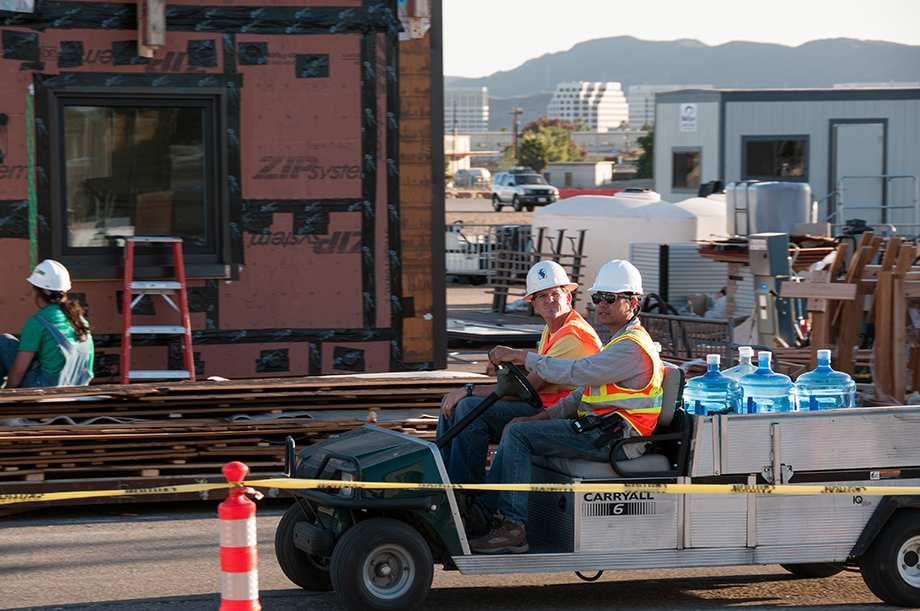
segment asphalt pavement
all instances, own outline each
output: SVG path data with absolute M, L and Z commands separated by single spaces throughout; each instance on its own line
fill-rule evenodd
M 0 608 L 45 611 L 214 611 L 220 605 L 219 532 L 216 501 L 169 505 L 156 503 L 47 509 L 0 519 L 0 574 L 3 586 Z M 882 603 L 870 593 L 857 572 L 847 572 L 825 579 L 799 579 L 776 566 L 605 572 L 597 582 L 586 583 L 573 573 L 468 576 L 436 567 L 433 588 L 421 609 L 444 611 L 592 611 L 615 606 L 618 611 L 711 610 L 733 607 L 758 610 L 799 609 L 810 611 L 876 611 L 897 609 Z M 333 593 L 307 593 L 288 581 L 279 568 L 273 552 L 274 529 L 290 501 L 266 498 L 258 503 L 257 522 L 260 600 L 265 611 L 346 611 Z

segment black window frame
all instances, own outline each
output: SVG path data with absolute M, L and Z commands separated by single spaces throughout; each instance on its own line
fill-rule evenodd
M 50 243 L 43 250 L 66 266 L 74 279 L 116 279 L 122 277 L 124 248 L 116 246 L 92 247 L 73 247 L 68 245 L 64 111 L 66 106 L 172 107 L 181 106 L 202 108 L 205 112 L 204 126 L 205 134 L 205 230 L 210 246 L 182 245 L 186 276 L 191 279 L 198 278 L 234 279 L 236 268 L 232 263 L 230 227 L 230 199 L 227 192 L 228 176 L 226 132 L 227 102 L 228 91 L 225 87 L 167 88 L 157 90 L 147 87 L 104 88 L 94 87 L 69 87 L 65 89 L 48 88 L 50 187 Z M 135 257 L 135 278 L 174 278 L 171 251 L 161 246 L 137 245 Z
M 799 134 L 789 135 L 782 134 L 778 135 L 749 135 L 741 137 L 741 180 L 779 181 L 794 182 L 808 182 L 810 169 L 809 159 L 810 155 L 810 136 L 806 134 Z M 753 142 L 764 142 L 803 141 L 803 176 L 788 176 L 756 175 L 748 173 L 748 143 Z
M 698 157 L 699 165 L 699 182 L 702 183 L 702 147 L 672 147 L 671 152 L 671 192 L 678 193 L 694 193 L 698 192 L 699 187 L 691 187 L 684 185 L 676 185 L 676 179 L 677 175 L 676 171 L 675 156 L 679 154 L 695 153 Z

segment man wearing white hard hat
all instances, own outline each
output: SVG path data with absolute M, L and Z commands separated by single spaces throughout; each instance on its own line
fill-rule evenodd
M 534 310 L 546 321 L 536 353 L 564 360 L 575 360 L 596 353 L 602 345 L 595 331 L 571 305 L 572 299 L 571 293 L 578 285 L 570 281 L 564 269 L 553 261 L 544 261 L 535 264 L 527 274 L 525 301 L 532 303 Z M 451 483 L 482 483 L 485 479 L 486 460 L 490 441 L 497 443 L 508 422 L 538 418 L 529 404 L 514 400 L 500 400 L 478 418 L 441 450 Z M 479 404 L 482 398 L 488 396 L 496 386 L 468 384 L 463 388 L 452 392 L 443 398 L 437 430 L 437 438 L 441 437 L 451 426 Z M 530 374 L 528 378 L 540 395 L 544 408 L 549 408 L 575 389 L 574 385 L 549 383 L 536 374 Z M 468 514 L 475 513 L 468 521 L 476 525 L 479 512 L 472 505 Z
M 92 378 L 94 351 L 93 340 L 81 304 L 69 299 L 67 292 L 71 287 L 69 271 L 57 261 L 45 260 L 38 264 L 26 280 L 33 286 L 34 298 L 40 309 L 24 323 L 19 339 L 9 334 L 0 335 L 0 380 L 6 378 L 5 388 L 74 386 L 87 385 Z
M 652 339 L 639 322 L 639 296 L 643 293 L 640 273 L 629 261 L 613 260 L 602 266 L 590 291 L 598 320 L 610 330 L 611 338 L 600 352 L 573 362 L 498 346 L 489 353 L 492 363 L 514 362 L 550 382 L 580 387 L 540 415 L 541 421 L 510 423 L 504 433 L 487 479 L 488 483 L 530 483 L 532 455 L 608 462 L 613 444 L 622 438 L 649 434 L 654 430 L 661 407 L 663 367 Z M 496 504 L 484 507 L 488 515 L 497 515 L 487 533 L 470 541 L 470 550 L 480 553 L 524 552 L 528 549 L 525 531 L 527 516 L 527 491 L 500 491 Z M 645 452 L 644 444 L 628 444 L 622 458 L 633 458 Z M 585 426 L 588 420 L 602 425 Z

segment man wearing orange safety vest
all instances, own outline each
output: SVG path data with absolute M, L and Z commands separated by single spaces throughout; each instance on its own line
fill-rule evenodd
M 575 360 L 597 353 L 602 345 L 595 331 L 578 312 L 572 309 L 572 291 L 579 285 L 571 282 L 563 268 L 555 262 L 545 261 L 536 264 L 527 272 L 525 301 L 532 303 L 534 309 L 545 322 L 537 353 L 558 359 Z M 482 483 L 485 479 L 489 441 L 497 444 L 505 427 L 509 422 L 533 418 L 535 410 L 525 402 L 514 400 L 499 400 L 441 450 L 451 483 Z M 443 398 L 437 430 L 438 439 L 457 421 L 461 419 L 495 389 L 494 385 L 470 385 L 452 392 Z M 571 384 L 553 384 L 532 373 L 527 377 L 541 396 L 544 408 L 550 408 L 576 388 Z M 471 527 L 485 526 L 486 518 L 477 511 Z M 475 522 L 481 517 L 481 525 Z
M 496 347 L 489 353 L 492 363 L 510 362 L 526 366 L 528 370 L 553 383 L 581 387 L 535 418 L 541 421 L 513 422 L 506 428 L 486 483 L 518 484 L 530 483 L 532 455 L 608 462 L 613 444 L 622 438 L 649 435 L 655 427 L 661 409 L 663 366 L 651 338 L 638 320 L 639 296 L 643 293 L 640 273 L 629 261 L 613 260 L 601 267 L 591 291 L 598 321 L 609 329 L 611 338 L 599 353 L 574 361 L 565 361 L 505 347 Z M 486 533 L 470 540 L 470 550 L 479 553 L 520 553 L 529 549 L 525 534 L 528 492 L 504 489 L 496 496 L 484 496 L 478 501 L 486 515 L 496 515 Z M 645 452 L 644 444 L 628 444 L 621 459 L 633 458 Z

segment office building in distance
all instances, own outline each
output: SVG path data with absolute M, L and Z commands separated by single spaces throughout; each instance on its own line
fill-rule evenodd
M 628 121 L 629 115 L 628 105 L 619 82 L 564 82 L 558 84 L 548 107 L 548 117 L 566 119 L 576 122 L 584 121 L 590 129 L 601 132 L 619 128 L 621 124 Z
M 456 132 L 463 133 L 488 131 L 489 114 L 488 91 L 487 87 L 476 87 L 472 88 L 445 88 L 444 103 L 444 128 L 446 133 L 452 133 Z

